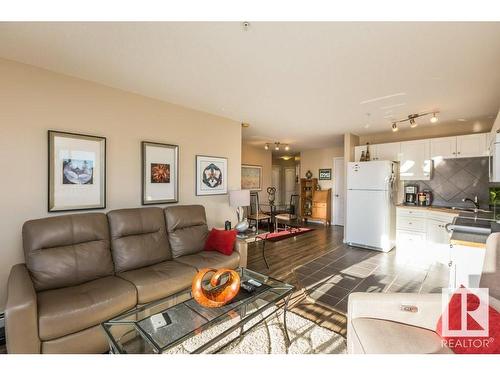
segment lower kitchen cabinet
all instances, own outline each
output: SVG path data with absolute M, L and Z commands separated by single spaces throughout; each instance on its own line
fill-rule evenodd
M 450 236 L 445 227 L 447 223 L 451 223 L 456 214 L 451 214 L 423 209 L 416 209 L 404 207 L 397 207 L 396 234 L 397 257 L 403 261 L 418 264 L 425 264 L 440 263 L 448 265 L 450 261 Z
M 449 288 L 457 288 L 463 285 L 463 286 L 471 288 L 478 288 L 483 266 L 485 254 L 485 248 L 452 244 L 451 246 L 450 257 L 450 279 Z

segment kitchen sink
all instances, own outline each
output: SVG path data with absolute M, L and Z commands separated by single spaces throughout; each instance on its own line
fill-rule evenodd
M 456 217 L 451 224 L 447 225 L 447 229 L 455 231 L 478 234 L 489 234 L 493 231 L 491 226 L 492 222 L 489 220 L 476 218 Z
M 491 213 L 492 211 L 482 209 L 468 208 L 455 207 L 451 207 L 452 210 L 467 212 L 480 213 Z

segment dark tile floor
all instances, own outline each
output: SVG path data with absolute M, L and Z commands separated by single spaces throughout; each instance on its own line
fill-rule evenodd
M 448 285 L 448 271 L 446 266 L 438 264 L 417 265 L 405 262 L 398 258 L 396 251 L 385 253 L 342 245 L 332 251 L 294 269 L 299 286 L 305 290 L 307 296 L 315 302 L 331 307 L 345 314 L 347 310 L 347 300 L 350 293 L 355 292 L 368 292 L 372 293 L 391 292 L 423 293 L 438 292 Z

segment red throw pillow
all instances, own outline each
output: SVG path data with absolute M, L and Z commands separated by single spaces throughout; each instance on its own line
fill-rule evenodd
M 217 251 L 225 255 L 230 255 L 232 254 L 237 233 L 236 230 L 220 230 L 213 228 L 210 232 L 205 243 L 204 251 Z
M 442 326 L 443 316 L 440 317 L 437 324 L 436 331 L 443 340 L 446 345 L 454 352 L 458 354 L 500 354 L 500 313 L 488 305 L 489 329 L 489 336 L 485 337 L 471 336 L 443 336 Z M 461 301 L 461 295 L 455 292 L 450 299 L 448 310 L 449 316 L 448 318 L 449 328 L 453 330 L 457 330 L 461 329 L 461 320 L 462 316 Z M 480 302 L 478 297 L 471 292 L 467 293 L 467 311 L 472 311 L 476 310 Z M 481 326 L 471 315 L 467 314 L 467 330 L 474 330 L 481 329 Z

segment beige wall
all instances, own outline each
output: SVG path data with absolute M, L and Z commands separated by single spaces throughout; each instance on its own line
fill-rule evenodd
M 91 134 L 107 137 L 107 210 L 126 207 L 139 207 L 141 200 L 141 170 L 140 141 L 145 140 L 176 144 L 180 145 L 180 181 L 179 204 L 203 204 L 206 208 L 210 226 L 222 225 L 226 219 L 235 220 L 234 210 L 229 208 L 227 195 L 204 197 L 195 197 L 195 155 L 199 154 L 228 157 L 228 189 L 240 188 L 241 140 L 241 128 L 238 122 L 144 97 L 25 65 L 0 59 L 0 169 L 2 173 L 0 189 L 1 204 L 0 219 L 0 250 L 1 254 L 0 277 L 0 312 L 4 307 L 6 282 L 11 266 L 24 260 L 22 252 L 21 229 L 23 222 L 29 219 L 55 215 L 47 213 L 47 130 L 51 129 Z
M 272 157 L 272 152 L 268 150 L 264 150 L 263 148 L 256 147 L 243 143 L 242 145 L 241 160 L 241 164 L 256 165 L 262 166 L 262 190 L 259 194 L 259 198 L 260 202 L 267 201 L 267 193 L 266 191 L 267 187 L 271 186 Z
M 318 178 L 319 168 L 328 168 L 332 169 L 332 180 L 323 180 L 318 182 L 322 189 L 333 188 L 333 157 L 342 157 L 344 154 L 344 149 L 342 145 L 337 147 L 333 147 L 317 149 L 307 150 L 301 152 L 301 177 L 304 178 L 309 169 L 312 173 L 314 178 Z
M 359 136 L 359 144 L 363 145 L 367 143 L 373 144 L 421 139 L 450 136 L 462 135 L 474 133 L 489 132 L 493 125 L 495 119 L 487 118 L 482 118 L 473 121 L 463 122 L 453 122 L 414 128 L 413 129 L 408 127 L 395 132 L 390 131 Z

